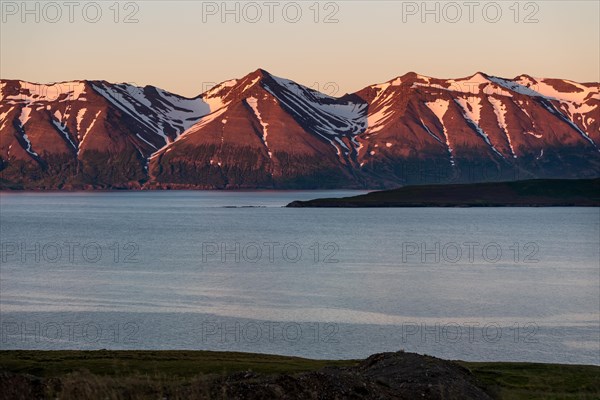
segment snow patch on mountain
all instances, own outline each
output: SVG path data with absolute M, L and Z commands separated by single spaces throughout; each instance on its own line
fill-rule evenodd
M 258 76 L 255 78 L 250 82 L 246 84 L 246 86 L 242 89 L 242 93 L 253 86 L 260 80 L 260 76 Z
M 52 124 L 54 125 L 56 129 L 60 132 L 65 139 L 67 141 L 68 141 L 73 149 L 77 149 L 77 145 L 72 141 L 69 135 L 69 133 L 66 126 L 66 122 L 61 122 L 59 118 L 59 120 L 51 119 Z M 56 117 L 56 112 L 55 115 Z
M 306 111 L 314 111 L 318 113 L 315 117 L 319 119 L 320 123 L 315 126 L 316 129 L 323 129 L 328 133 L 347 133 L 353 135 L 360 133 L 366 126 L 365 113 L 367 105 L 365 103 L 341 102 L 336 98 L 309 89 L 289 80 L 273 76 L 273 78 L 283 90 L 279 93 L 270 92 L 280 101 L 287 100 L 294 102 L 300 106 L 304 106 Z M 268 91 L 274 89 L 266 87 Z M 327 131 L 332 128 L 333 132 Z
M 126 84 L 111 85 L 100 82 L 95 82 L 91 85 L 97 92 L 118 108 L 129 115 L 141 124 L 148 132 L 153 133 L 161 137 L 165 145 L 169 143 L 170 139 L 165 133 L 164 127 L 170 127 L 179 135 L 212 110 L 202 98 L 188 99 L 170 94 L 161 89 L 156 88 L 157 98 L 149 98 L 144 88 Z
M 338 137 L 335 137 L 335 139 L 340 145 L 342 147 L 347 151 L 345 154 L 348 154 L 349 149 L 347 145 L 343 142 L 343 140 Z
M 442 126 L 442 132 L 445 139 L 446 144 L 450 158 L 450 163 L 453 167 L 455 164 L 453 154 L 453 150 L 449 141 L 448 132 L 446 127 L 443 121 L 444 116 L 448 110 L 450 102 L 447 100 L 439 99 L 434 100 L 436 101 L 424 103 L 435 115 Z
M 479 97 L 472 97 L 467 99 L 460 97 L 453 100 L 461 107 L 463 115 L 465 119 L 484 140 L 491 148 L 493 151 L 501 157 L 504 158 L 504 157 L 495 147 L 491 142 L 488 136 L 479 125 L 480 118 L 480 114 L 481 106 Z
M 563 83 L 574 87 L 579 91 L 568 92 L 558 90 L 545 79 L 538 78 L 534 81 L 528 77 L 521 77 L 516 81 L 508 80 L 497 77 L 490 77 L 489 79 L 500 86 L 515 92 L 532 97 L 540 97 L 549 100 L 564 102 L 581 104 L 590 99 L 600 100 L 600 96 L 598 87 L 588 87 L 572 81 L 562 80 Z
M 29 154 L 39 158 L 39 155 L 33 150 L 32 145 L 25 130 L 25 125 L 30 118 L 31 108 L 27 106 L 21 109 L 21 113 L 18 118 L 20 123 L 21 138 L 25 141 L 26 145 L 25 149 Z
M 479 126 L 480 119 L 481 115 L 481 98 L 473 96 L 468 98 L 460 97 L 456 98 L 455 102 L 460 105 L 463 111 L 463 115 L 470 121 Z
M 591 117 L 588 117 L 586 120 L 585 127 L 587 130 L 588 126 L 589 126 L 595 122 L 595 119 Z
M 8 110 L 2 113 L 0 113 L 0 120 L 1 124 L 0 127 L 0 131 L 2 131 L 7 123 L 8 121 L 7 117 L 9 113 L 13 110 L 13 107 L 9 107 Z
M 544 100 L 540 101 L 544 107 L 568 124 L 576 131 L 586 140 L 591 143 L 594 147 L 598 148 L 597 147 L 594 141 L 590 138 L 588 134 L 580 129 L 573 121 L 558 110 L 552 102 Z
M 424 122 L 422 118 L 420 118 L 420 121 L 422 126 L 430 136 L 434 138 L 434 139 L 440 143 L 442 143 L 440 139 L 434 134 L 431 131 Z
M 81 108 L 78 112 L 76 118 L 76 125 L 78 138 L 79 138 L 81 130 L 81 124 L 85 115 L 87 111 L 87 108 Z
M 367 132 L 371 134 L 379 131 L 385 127 L 386 123 L 390 121 L 394 115 L 391 103 L 383 106 L 376 112 L 368 115 L 367 120 Z
M 517 158 L 511 140 L 510 134 L 509 134 L 506 120 L 506 116 L 507 110 L 505 104 L 499 99 L 489 96 L 488 100 L 491 104 L 493 106 L 494 112 L 496 116 L 499 128 L 505 133 L 513 158 Z
M 268 134 L 268 123 L 264 122 L 261 116 L 260 112 L 258 108 L 258 101 L 255 97 L 251 97 L 246 99 L 247 104 L 251 107 L 262 128 L 262 140 L 264 145 L 268 152 L 269 158 L 272 158 L 272 153 L 269 148 L 267 140 Z
M 138 133 L 136 133 L 136 136 L 141 140 L 153 148 L 156 149 L 156 146 L 153 144 L 149 142 L 145 139 Z
M 308 88 L 287 79 L 276 77 L 271 75 L 274 85 L 266 81 L 263 84 L 264 89 L 275 97 L 282 106 L 297 119 L 305 121 L 308 129 L 321 137 L 334 146 L 338 155 L 340 155 L 340 149 L 335 138 L 345 137 L 350 138 L 363 132 L 367 127 L 367 117 L 366 113 L 367 103 L 355 103 L 351 101 L 343 101 Z
M 78 156 L 85 141 L 85 140 L 92 129 L 98 118 L 101 112 L 101 110 L 99 110 L 95 115 L 93 119 L 86 129 L 86 130 L 82 137 L 81 141 L 78 147 L 77 154 Z
M 574 87 L 580 91 L 566 92 L 558 90 L 545 79 L 539 79 L 537 83 L 534 87 L 537 93 L 546 98 L 552 100 L 556 100 L 574 103 L 583 103 L 588 99 L 593 99 L 600 100 L 600 96 L 598 87 L 594 88 L 585 86 L 575 82 L 566 80 L 562 80 L 563 83 Z
M 28 106 L 26 106 L 21 109 L 21 112 L 18 118 L 20 122 L 21 127 L 25 127 L 26 123 L 29 121 L 32 109 Z
M 139 106 L 143 105 L 128 89 L 127 87 L 116 85 L 114 87 L 107 85 L 94 85 L 94 89 L 116 107 L 123 111 L 141 124 L 147 129 L 162 137 L 165 143 L 168 143 L 168 139 L 162 130 L 157 129 L 158 125 L 156 120 L 154 120 L 146 113 L 142 113 Z
M 496 84 L 509 90 L 515 92 L 519 94 L 530 96 L 532 97 L 541 96 L 541 94 L 527 86 L 518 82 L 512 81 L 497 77 L 490 77 L 489 79 Z
M 164 115 L 166 120 L 176 121 L 182 128 L 180 133 L 188 129 L 203 116 L 206 115 L 212 111 L 207 103 L 200 98 L 185 98 L 171 93 L 159 88 L 156 88 L 157 92 L 171 107 L 164 111 Z
M 65 102 L 69 101 L 84 101 L 85 86 L 85 82 L 79 81 L 72 81 L 49 84 L 40 84 L 22 81 L 18 81 L 18 93 L 5 96 L 3 90 L 0 90 L 0 101 L 4 101 L 10 104 L 21 103 L 35 103 L 53 101 Z M 3 87 L 7 84 L 3 83 Z
M 526 134 L 536 137 L 537 139 L 541 139 L 543 136 L 543 135 L 535 133 L 536 132 L 527 131 Z
M 24 132 L 23 131 L 22 137 L 24 141 L 25 141 L 27 145 L 25 149 L 28 153 L 34 156 L 39 157 L 39 155 L 34 151 L 33 150 L 32 145 L 26 133 Z
M 536 157 L 536 160 L 538 160 L 543 156 L 544 152 L 544 151 L 542 148 L 540 153 L 539 156 Z
M 186 141 L 190 134 L 198 131 L 210 123 L 219 119 L 228 109 L 224 107 L 219 109 L 214 112 L 203 117 L 194 125 L 179 136 L 177 138 L 174 142 L 166 145 L 159 149 L 150 156 L 149 159 L 153 159 L 163 154 L 168 150 L 170 146 L 177 142 L 182 141 Z M 224 124 L 224 118 L 220 121 Z M 223 141 L 223 138 L 220 139 Z
M 226 100 L 229 89 L 237 85 L 238 79 L 233 79 L 221 83 L 215 86 L 209 90 L 202 94 L 201 99 L 207 104 L 209 109 L 209 113 L 220 109 L 230 103 L 232 99 Z

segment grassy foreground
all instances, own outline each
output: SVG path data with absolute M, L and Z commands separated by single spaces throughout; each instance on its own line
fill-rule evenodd
M 340 361 L 314 360 L 295 357 L 248 353 L 201 351 L 149 351 L 141 350 L 109 351 L 105 350 L 93 351 L 25 351 L 18 350 L 14 351 L 0 351 L 0 369 L 43 377 L 60 377 L 72 372 L 85 370 L 95 375 L 106 376 L 159 375 L 167 377 L 188 378 L 203 374 L 227 374 L 235 372 L 251 370 L 258 373 L 292 373 L 310 371 L 329 366 L 348 366 L 356 364 L 356 361 Z
M 347 367 L 357 365 L 359 360 L 344 360 L 340 361 L 314 360 L 293 357 L 247 353 L 196 351 L 0 351 L 0 372 L 5 371 L 48 379 L 60 378 L 60 398 L 68 399 L 88 395 L 97 395 L 101 398 L 114 398 L 105 394 L 124 389 L 129 392 L 146 391 L 152 386 L 152 394 L 166 387 L 193 386 L 201 383 L 203 376 L 212 374 L 223 375 L 250 370 L 260 374 L 294 373 L 317 370 L 327 366 Z M 470 370 L 481 383 L 483 389 L 495 398 L 502 399 L 600 399 L 600 366 L 523 363 L 462 362 L 458 363 Z M 82 381 L 86 383 L 87 390 L 81 386 Z
M 500 399 L 580 399 L 600 399 L 600 366 L 553 364 L 493 362 L 459 362 L 470 370 L 484 385 L 484 389 L 494 397 Z

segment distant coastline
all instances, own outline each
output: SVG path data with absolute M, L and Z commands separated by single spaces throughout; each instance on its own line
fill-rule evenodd
M 594 179 L 552 179 L 489 183 L 438 185 L 408 186 L 397 189 L 372 192 L 364 195 L 341 198 L 324 198 L 305 201 L 296 201 L 289 203 L 286 207 L 345 207 L 349 208 L 388 207 L 600 207 L 600 178 Z

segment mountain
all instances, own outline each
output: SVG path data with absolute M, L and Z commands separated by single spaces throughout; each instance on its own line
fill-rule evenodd
M 598 176 L 598 144 L 600 140 L 600 118 L 598 84 L 580 84 L 569 81 L 550 79 L 536 79 L 526 76 L 520 76 L 512 80 L 493 77 L 480 73 L 462 79 L 442 80 L 410 73 L 397 79 L 361 90 L 356 94 L 369 104 L 368 129 L 359 137 L 367 142 L 359 157 L 369 170 L 381 176 L 395 176 L 409 183 L 436 182 L 436 176 L 456 181 L 478 181 L 543 177 L 567 177 Z
M 43 85 L 4 79 L 0 84 L 0 165 L 2 183 L 7 186 L 44 189 L 89 187 L 94 188 L 135 188 L 147 181 L 147 160 L 151 154 L 173 140 L 202 117 L 210 112 L 208 105 L 199 98 L 187 99 L 150 86 L 142 88 L 124 84 L 112 84 L 102 81 L 77 81 Z
M 150 159 L 150 173 L 154 186 L 175 185 L 207 187 L 267 187 L 286 188 L 339 187 L 357 184 L 353 162 L 355 156 L 349 149 L 353 148 L 353 141 L 366 127 L 366 103 L 356 96 L 349 96 L 339 99 L 330 97 L 288 80 L 275 77 L 262 70 L 258 70 L 241 79 L 223 83 L 201 96 L 216 110 L 186 131 L 175 141 L 153 155 Z
M 598 83 L 578 83 L 566 80 L 535 78 L 523 75 L 511 80 L 477 73 L 467 78 L 443 80 L 410 73 L 338 98 L 329 96 L 259 69 L 242 78 L 226 81 L 194 98 L 185 98 L 152 86 L 141 87 L 97 81 L 76 81 L 45 85 L 13 80 L 0 80 L 0 185 L 4 188 L 48 189 L 139 188 L 387 188 L 407 184 L 492 181 L 538 178 L 586 178 L 600 176 L 600 97 Z

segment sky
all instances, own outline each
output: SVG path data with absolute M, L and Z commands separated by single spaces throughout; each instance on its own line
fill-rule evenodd
M 156 86 L 186 96 L 196 96 L 220 81 L 242 77 L 258 68 L 337 96 L 414 71 L 424 75 L 442 78 L 468 77 L 478 71 L 509 78 L 525 73 L 535 77 L 563 78 L 583 82 L 600 82 L 600 1 L 397 1 L 168 1 L 84 1 L 26 2 L 1 0 L 0 77 L 42 83 L 83 79 L 94 79 Z

